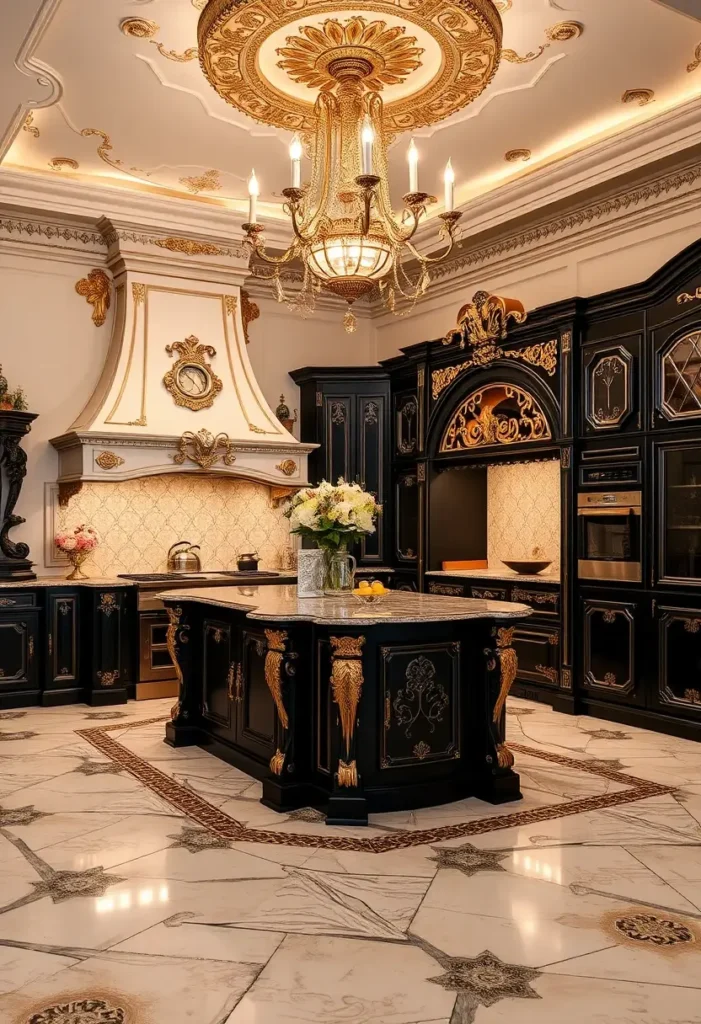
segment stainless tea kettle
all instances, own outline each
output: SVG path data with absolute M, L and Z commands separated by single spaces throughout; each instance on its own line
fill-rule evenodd
M 178 541 L 169 548 L 167 562 L 167 568 L 169 572 L 178 572 L 182 573 L 201 572 L 201 561 L 199 556 L 196 552 L 200 550 L 200 545 L 193 545 L 188 541 Z

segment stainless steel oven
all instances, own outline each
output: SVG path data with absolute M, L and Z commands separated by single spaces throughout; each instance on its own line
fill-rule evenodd
M 580 579 L 607 580 L 637 582 L 642 581 L 641 560 L 641 491 L 636 491 L 580 493 L 578 499 L 578 574 Z

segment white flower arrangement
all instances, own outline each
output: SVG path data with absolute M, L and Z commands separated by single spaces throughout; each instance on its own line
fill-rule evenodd
M 363 490 L 359 484 L 346 483 L 341 477 L 336 486 L 324 480 L 317 488 L 304 488 L 295 494 L 284 510 L 284 514 L 290 521 L 292 533 L 314 539 L 320 547 L 334 550 L 345 547 L 374 532 L 376 520 L 382 509 L 372 494 Z

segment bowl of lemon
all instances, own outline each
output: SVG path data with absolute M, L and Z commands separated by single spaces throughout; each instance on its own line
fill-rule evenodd
M 391 592 L 379 581 L 365 580 L 361 580 L 358 585 L 353 591 L 353 595 L 361 602 L 367 604 L 377 604 Z

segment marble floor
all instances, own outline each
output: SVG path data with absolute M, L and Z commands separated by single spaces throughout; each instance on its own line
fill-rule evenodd
M 0 712 L 0 1024 L 502 1024 L 701 1024 L 701 744 L 581 717 L 563 717 L 547 708 L 511 699 L 506 727 L 522 780 L 524 801 L 496 808 L 474 798 L 438 808 L 373 816 L 368 829 L 329 828 L 312 808 L 280 816 L 259 804 L 259 784 L 197 748 L 173 750 L 161 743 L 169 701 L 154 701 L 101 711 L 82 706 Z

